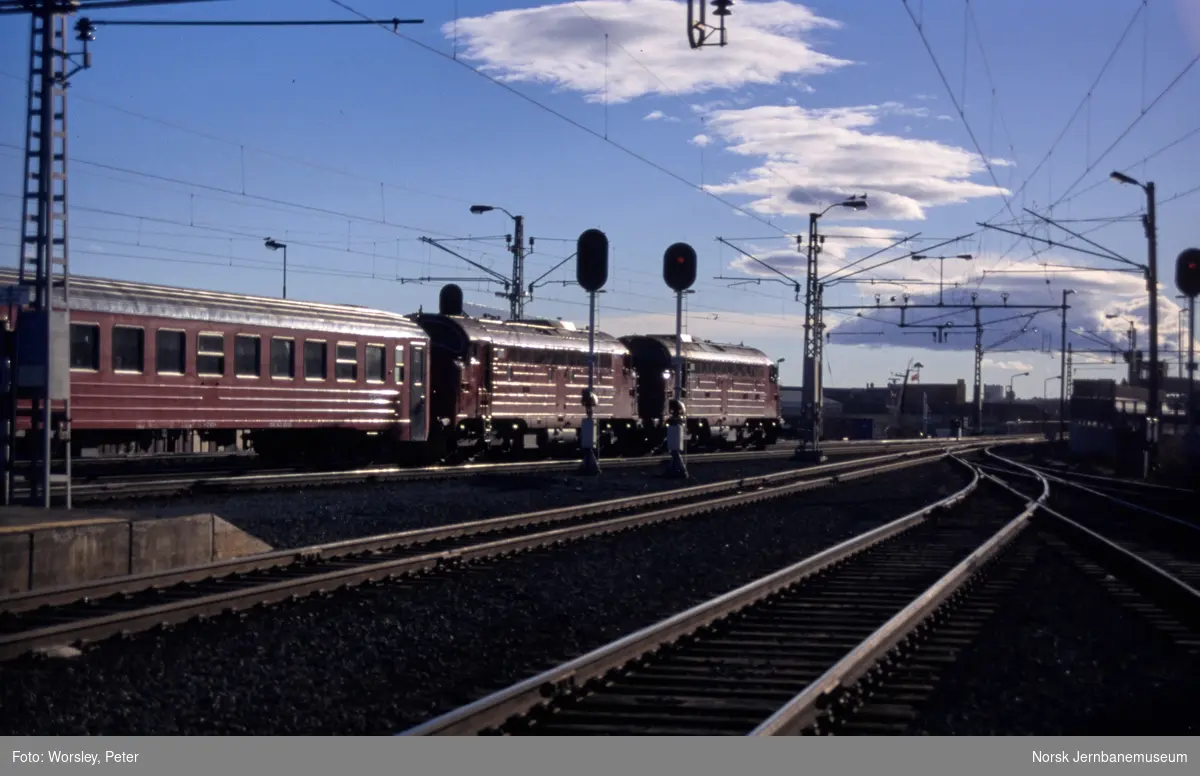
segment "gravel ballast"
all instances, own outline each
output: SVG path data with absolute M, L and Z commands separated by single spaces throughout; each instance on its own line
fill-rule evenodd
M 733 511 L 667 523 L 536 552 L 429 579 L 340 593 L 325 599 L 301 601 L 158 634 L 146 634 L 126 643 L 107 642 L 68 662 L 23 660 L 0 666 L 3 734 L 391 734 L 752 580 L 961 488 L 969 477 L 959 465 L 941 462 Z
M 515 514 L 660 491 L 787 470 L 797 466 L 784 456 L 777 458 L 691 465 L 686 482 L 662 476 L 662 464 L 604 470 L 598 478 L 581 477 L 567 471 L 550 474 L 486 475 L 463 479 L 401 483 L 367 483 L 341 487 L 297 489 L 140 501 L 111 505 L 115 509 L 128 509 L 154 517 L 211 512 L 279 550 L 470 520 Z
M 1073 563 L 1043 544 L 1033 566 L 942 680 L 908 733 L 914 735 L 1194 735 L 1200 732 L 1200 718 L 1195 701 L 1200 695 L 1200 674 L 1195 669 L 1197 655 L 1184 650 L 1140 614 L 1123 605 Z

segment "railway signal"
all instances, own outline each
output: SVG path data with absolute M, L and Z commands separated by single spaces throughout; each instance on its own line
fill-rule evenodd
M 669 403 L 669 415 L 667 423 L 668 445 L 671 457 L 668 466 L 668 477 L 687 477 L 686 463 L 683 456 L 685 451 L 684 435 L 686 423 L 686 408 L 682 401 L 682 391 L 684 376 L 682 352 L 682 312 L 683 296 L 694 283 L 697 275 L 697 255 L 695 249 L 686 243 L 679 242 L 672 245 L 664 252 L 663 273 L 665 282 L 676 294 L 676 342 L 674 371 L 675 375 L 674 397 Z
M 697 255 L 695 249 L 685 243 L 676 243 L 669 247 L 664 255 L 663 274 L 665 283 L 676 292 L 681 293 L 689 289 L 695 282 L 697 275 Z
M 464 295 L 461 287 L 455 284 L 448 284 L 441 289 L 439 296 L 439 314 L 449 316 L 462 316 L 464 313 Z
M 1193 298 L 1200 294 L 1200 249 L 1191 248 L 1181 252 L 1177 258 L 1176 267 L 1176 284 L 1179 291 L 1189 298 Z
M 588 475 L 598 475 L 600 470 L 595 449 L 596 438 L 594 412 L 598 399 L 594 390 L 595 370 L 595 321 L 596 295 L 607 282 L 609 243 L 605 233 L 597 229 L 590 229 L 582 232 L 577 241 L 577 281 L 589 294 L 589 314 L 588 387 L 582 393 L 582 402 L 587 412 L 582 427 L 581 446 L 582 460 L 581 473 Z
M 577 242 L 577 283 L 591 293 L 598 292 L 606 284 L 608 273 L 609 244 L 605 233 L 597 229 L 589 229 L 581 234 Z

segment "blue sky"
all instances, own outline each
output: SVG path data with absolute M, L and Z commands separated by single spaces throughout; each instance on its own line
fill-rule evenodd
M 781 283 L 731 286 L 713 276 L 768 277 L 716 237 L 743 238 L 737 245 L 797 277 L 800 257 L 786 235 L 807 230 L 807 213 L 850 194 L 867 192 L 871 207 L 861 214 L 835 209 L 821 221 L 827 239 L 821 265 L 830 271 L 915 232 L 921 236 L 881 260 L 967 233 L 970 238 L 930 252 L 976 256 L 946 263 L 947 301 L 984 300 L 1057 305 L 1062 288 L 1075 288 L 1069 322 L 1121 344 L 1128 324 L 1105 313 L 1145 318 L 1144 286 L 1134 274 L 1064 274 L 1044 263 L 1110 268 L 1122 265 L 1055 248 L 1032 257 L 1030 243 L 975 225 L 982 220 L 1033 222 L 1023 206 L 1067 220 L 1137 215 L 1145 202 L 1138 189 L 1103 181 L 1116 168 L 1158 186 L 1163 342 L 1173 350 L 1177 335 L 1172 268 L 1177 252 L 1200 241 L 1198 180 L 1200 68 L 1186 69 L 1200 52 L 1200 7 L 1185 0 L 972 0 L 896 0 L 835 3 L 737 2 L 726 47 L 690 51 L 685 40 L 684 5 L 670 0 L 590 0 L 542 5 L 480 0 L 353 0 L 343 4 L 373 18 L 423 17 L 425 25 L 400 28 L 410 41 L 378 28 L 198 28 L 100 27 L 91 69 L 73 78 L 70 127 L 73 272 L 266 295 L 281 293 L 281 257 L 261 246 L 267 236 L 289 242 L 289 298 L 362 304 L 405 312 L 436 305 L 438 284 L 398 283 L 397 277 L 474 276 L 472 269 L 417 240 L 421 236 L 488 237 L 512 231 L 502 214 L 470 215 L 469 204 L 493 204 L 523 215 L 536 244 L 525 273 L 530 281 L 571 253 L 578 233 L 594 226 L 608 232 L 614 256 L 599 325 L 614 334 L 672 328 L 673 302 L 658 269 L 665 246 L 682 239 L 697 247 L 702 265 L 687 322 L 693 335 L 756 345 L 784 362 L 784 382 L 799 382 L 801 307 Z M 826 383 L 834 386 L 882 382 L 912 359 L 923 362 L 922 382 L 970 380 L 972 336 L 954 335 L 941 345 L 931 335 L 831 311 Z M 0 242 L 15 261 L 28 21 L 10 17 L 0 22 Z M 1045 378 L 1057 374 L 1058 331 L 1058 314 L 1045 313 L 1029 324 L 1032 331 L 987 356 L 985 382 L 1005 382 L 1016 370 L 1034 373 L 1017 381 L 1018 395 L 1041 395 Z M 875 295 L 936 299 L 937 263 L 904 261 L 856 277 L 922 282 L 831 285 L 827 305 L 873 305 Z M 279 19 L 282 5 L 265 0 L 95 13 L 93 19 Z M 1070 223 L 1121 256 L 1144 261 L 1146 243 L 1137 220 Z M 586 321 L 585 295 L 576 285 L 539 287 L 527 314 Z M 294 0 L 285 18 L 350 19 L 355 15 L 329 0 Z M 454 243 L 465 255 L 508 273 L 503 239 Z M 465 284 L 468 302 L 504 308 L 488 286 Z M 1021 327 L 1012 321 L 990 328 L 985 345 Z M 1088 365 L 1078 377 L 1111 376 L 1114 369 Z M 1067 233 L 1038 226 L 1032 233 L 1061 240 Z M 549 278 L 573 279 L 570 263 Z

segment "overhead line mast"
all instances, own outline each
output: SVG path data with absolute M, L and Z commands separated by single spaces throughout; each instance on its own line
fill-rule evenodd
M 80 52 L 67 51 L 67 16 L 79 12 L 214 1 L 210 0 L 0 0 L 0 16 L 29 14 L 31 21 L 25 156 L 22 178 L 22 210 L 17 284 L 4 290 L 9 311 L 2 376 L 5 411 L 0 459 L 3 466 L 4 504 L 12 504 L 18 456 L 26 456 L 30 502 L 49 509 L 51 502 L 54 445 L 61 447 L 66 507 L 71 507 L 69 276 L 67 93 L 70 77 L 92 65 L 88 47 L 98 26 L 312 26 L 362 24 L 421 24 L 424 20 L 296 20 L 94 21 L 84 16 L 75 25 L 76 39 L 83 44 Z M 27 417 L 28 430 L 20 445 L 16 426 Z M 13 333 L 18 314 L 22 320 Z

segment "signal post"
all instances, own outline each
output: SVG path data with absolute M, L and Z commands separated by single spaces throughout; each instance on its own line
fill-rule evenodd
M 582 460 L 580 473 L 593 476 L 601 473 L 595 448 L 596 438 L 594 408 L 599 403 L 594 389 L 595 369 L 595 325 L 596 295 L 607 282 L 609 244 L 606 235 L 598 229 L 589 229 L 581 234 L 577 242 L 577 281 L 589 294 L 589 328 L 588 385 L 582 394 L 582 402 L 586 410 L 586 416 L 583 422 L 581 441 Z
M 676 342 L 674 362 L 674 395 L 669 405 L 669 416 L 667 422 L 667 436 L 670 459 L 666 476 L 684 478 L 688 476 L 685 459 L 686 408 L 682 400 L 683 382 L 685 378 L 684 361 L 682 357 L 682 314 L 683 294 L 694 284 L 697 274 L 697 253 L 691 246 L 682 242 L 671 245 L 664 254 L 663 273 L 666 284 L 676 292 Z

